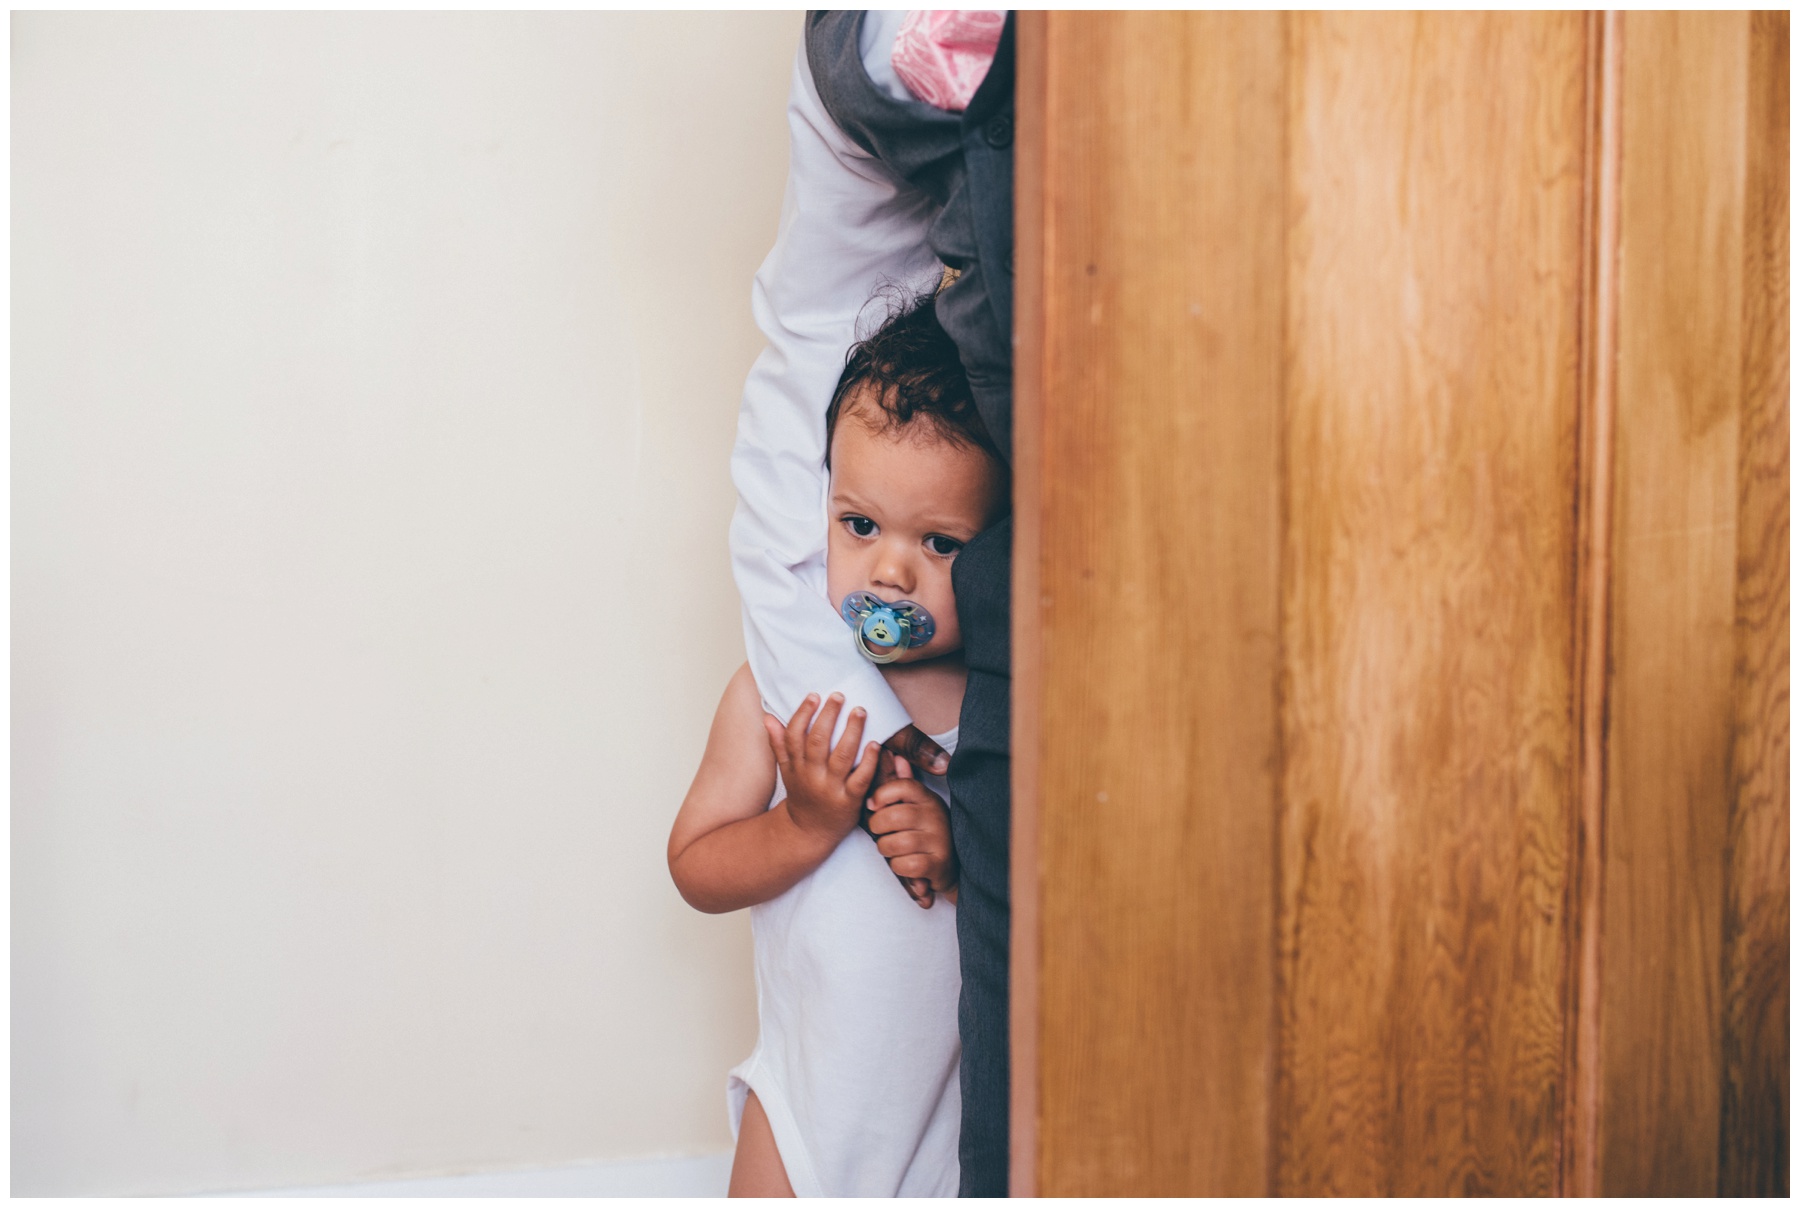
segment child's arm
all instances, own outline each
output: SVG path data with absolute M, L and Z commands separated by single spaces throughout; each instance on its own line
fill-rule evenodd
M 764 713 L 747 663 L 732 677 L 717 709 L 702 762 L 672 828 L 668 849 L 669 871 L 688 904 L 708 913 L 725 913 L 775 898 L 816 868 L 855 826 L 875 768 L 874 743 L 859 764 L 855 763 L 863 729 L 863 711 L 854 709 L 836 748 L 827 745 L 842 705 L 841 698 L 829 699 L 813 723 L 816 697 L 805 700 L 785 728 Z M 774 789 L 778 764 L 788 797 L 771 808 L 764 808 Z

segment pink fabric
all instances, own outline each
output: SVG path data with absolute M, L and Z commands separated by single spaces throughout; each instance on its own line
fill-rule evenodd
M 913 10 L 908 13 L 897 34 L 891 63 L 900 80 L 922 101 L 949 112 L 964 111 L 990 68 L 1004 25 L 1005 11 L 969 11 Z

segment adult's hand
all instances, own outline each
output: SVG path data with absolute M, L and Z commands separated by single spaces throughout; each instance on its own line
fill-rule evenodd
M 894 759 L 898 757 L 907 760 L 911 766 L 942 775 L 948 771 L 948 756 L 939 745 L 914 725 L 909 725 L 897 732 L 884 743 L 876 783 L 881 783 L 895 774 Z

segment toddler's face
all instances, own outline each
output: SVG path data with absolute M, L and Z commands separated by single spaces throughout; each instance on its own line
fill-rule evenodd
M 906 600 L 925 607 L 936 623 L 931 641 L 903 652 L 897 662 L 913 662 L 949 653 L 962 647 L 951 580 L 951 565 L 963 545 L 1005 512 L 1003 473 L 983 451 L 947 440 L 923 421 L 896 432 L 877 432 L 860 417 L 858 403 L 847 399 L 834 430 L 831 458 L 827 579 L 832 606 L 840 608 L 849 593 L 867 590 L 890 604 Z

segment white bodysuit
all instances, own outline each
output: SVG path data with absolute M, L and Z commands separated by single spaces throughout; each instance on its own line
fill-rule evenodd
M 958 1143 L 961 1114 L 957 1009 L 961 982 L 954 904 L 940 896 L 928 911 L 913 902 L 866 832 L 858 828 L 819 867 L 779 897 L 752 908 L 760 1037 L 752 1054 L 728 1075 L 728 1101 L 733 1137 L 737 1136 L 747 1090 L 755 1092 L 767 1115 L 789 1180 L 797 1196 L 956 1196 L 959 1185 Z M 925 775 L 926 786 L 948 800 L 943 778 Z M 956 732 L 932 736 L 947 752 L 955 750 Z M 779 778 L 771 805 L 785 796 Z

